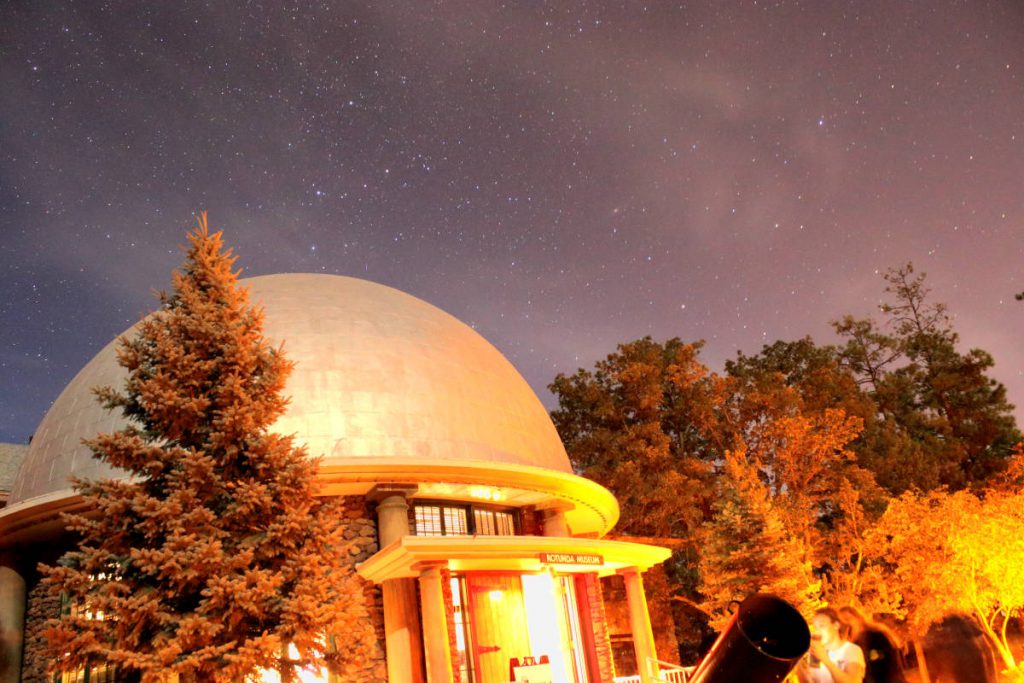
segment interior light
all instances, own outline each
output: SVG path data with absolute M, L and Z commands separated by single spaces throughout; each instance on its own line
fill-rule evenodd
M 469 494 L 473 499 L 492 501 L 499 501 L 504 499 L 504 495 L 503 492 L 495 488 L 486 486 L 471 486 L 469 489 Z
M 295 673 L 297 680 L 301 683 L 327 683 L 329 679 L 329 675 L 326 669 L 315 670 L 306 668 L 299 668 Z M 273 669 L 264 669 L 259 671 L 259 677 L 257 680 L 261 683 L 281 683 L 281 677 L 278 671 Z M 289 643 L 287 650 L 288 656 L 294 660 L 299 658 L 299 654 L 298 650 L 294 644 Z

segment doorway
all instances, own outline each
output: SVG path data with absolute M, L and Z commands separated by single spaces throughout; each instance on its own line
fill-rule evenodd
M 481 572 L 452 577 L 452 590 L 460 661 L 464 662 L 458 675 L 459 683 L 506 683 L 513 679 L 512 659 L 522 662 L 527 656 L 539 663 L 543 658 L 550 667 L 552 683 L 589 683 L 593 644 L 593 638 L 581 620 L 574 576 L 553 575 L 549 572 L 522 574 Z

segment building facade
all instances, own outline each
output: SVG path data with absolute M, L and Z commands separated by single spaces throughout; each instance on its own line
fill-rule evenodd
M 362 587 L 352 595 L 363 607 L 362 617 L 331 635 L 356 644 L 359 654 L 349 669 L 323 678 L 365 682 L 491 683 L 522 680 L 574 683 L 612 683 L 616 676 L 602 578 L 613 576 L 625 597 L 614 613 L 627 615 L 636 670 L 644 681 L 655 680 L 657 653 L 643 587 L 643 573 L 670 556 L 664 547 L 606 539 L 618 517 L 618 506 L 610 491 L 574 473 L 546 410 L 513 366 L 476 332 L 443 311 L 402 292 L 363 280 L 329 275 L 289 274 L 244 279 L 252 301 L 266 309 L 265 334 L 297 364 L 285 390 L 292 402 L 274 430 L 295 435 L 321 463 L 322 495 L 345 497 L 346 536 L 353 541 L 352 562 Z M 37 589 L 36 563 L 54 561 L 70 542 L 61 525 L 60 513 L 80 509 L 81 502 L 69 487 L 69 477 L 119 476 L 92 458 L 81 439 L 122 427 L 122 418 L 104 411 L 91 395 L 92 386 L 119 386 L 124 377 L 111 342 L 72 380 L 40 424 L 14 477 L 7 506 L 0 510 L 0 683 L 52 681 L 40 652 L 41 624 L 61 607 Z M 108 671 L 83 672 L 78 680 L 104 680 Z

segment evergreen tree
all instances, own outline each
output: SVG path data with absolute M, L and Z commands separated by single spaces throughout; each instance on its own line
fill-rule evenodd
M 964 353 L 958 352 L 959 337 L 952 327 L 945 305 L 929 302 L 924 274 L 916 274 L 910 263 L 888 271 L 885 277 L 890 301 L 881 307 L 888 318 L 888 332 L 882 331 L 874 321 L 846 318 L 835 324 L 838 333 L 848 340 L 843 352 L 844 362 L 858 375 L 877 404 L 883 428 L 874 433 L 869 448 L 880 457 L 883 453 L 903 479 L 882 482 L 895 493 L 913 487 L 929 490 L 943 484 L 955 489 L 982 484 L 1003 470 L 1019 436 L 1004 386 L 987 375 L 994 363 L 990 354 L 977 348 Z
M 249 305 L 247 291 L 238 287 L 230 250 L 223 249 L 220 233 L 209 233 L 204 213 L 190 239 L 183 270 L 174 273 L 172 293 L 160 295 L 161 307 L 119 343 L 118 361 L 129 373 L 123 389 L 97 389 L 98 398 L 111 410 L 120 410 L 130 423 L 122 431 L 100 435 L 87 443 L 96 458 L 131 475 L 126 479 L 75 480 L 74 487 L 92 511 L 69 517 L 68 526 L 82 537 L 77 549 L 64 555 L 57 567 L 41 567 L 48 590 L 65 595 L 72 608 L 50 624 L 46 635 L 56 670 L 67 671 L 104 661 L 142 682 L 182 679 L 200 681 L 252 679 L 261 668 L 279 670 L 285 680 L 293 679 L 297 666 L 318 665 L 344 657 L 324 644 L 334 624 L 353 609 L 345 596 L 360 588 L 347 563 L 348 550 L 335 502 L 317 497 L 317 463 L 287 437 L 268 431 L 287 406 L 282 391 L 292 365 L 261 336 L 263 312 Z
M 776 505 L 777 499 L 761 479 L 758 468 L 752 465 L 745 452 L 726 452 L 719 485 L 720 496 L 716 504 L 716 513 L 705 529 L 705 538 L 700 557 L 701 592 L 704 597 L 703 606 L 716 630 L 723 628 L 728 620 L 732 601 L 739 601 L 756 592 L 772 593 L 788 601 L 808 617 L 819 605 L 820 581 L 813 575 L 810 549 L 801 537 L 788 530 Z

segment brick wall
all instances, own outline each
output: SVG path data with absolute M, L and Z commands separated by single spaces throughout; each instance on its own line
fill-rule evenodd
M 457 641 L 456 626 L 454 616 L 454 604 L 451 586 L 451 572 L 446 569 L 441 569 L 442 589 L 448 633 L 449 649 L 452 664 L 452 668 L 454 679 L 459 681 L 460 661 L 457 646 Z
M 585 574 L 582 579 L 582 583 L 585 590 L 587 617 L 589 621 L 590 631 L 593 635 L 597 671 L 599 683 L 612 683 L 615 673 L 602 585 L 596 574 Z
M 541 515 L 532 507 L 524 507 L 520 509 L 520 531 L 521 535 L 531 535 L 538 536 L 543 535 L 543 531 Z

